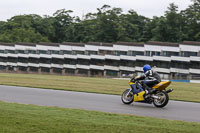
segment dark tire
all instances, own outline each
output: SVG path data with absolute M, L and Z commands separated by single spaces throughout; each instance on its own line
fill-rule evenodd
M 126 89 L 123 93 L 121 97 L 122 102 L 125 104 L 131 104 L 133 101 L 134 95 L 133 97 L 132 91 L 129 95 L 128 92 L 129 94 L 130 90 L 131 89 Z M 127 93 L 128 95 L 127 97 Z
M 159 107 L 157 108 L 161 108 L 165 106 L 166 106 L 169 100 L 169 98 L 168 94 L 164 91 L 158 91 L 155 95 L 160 97 L 162 99 L 153 99 L 153 102 L 154 106 Z

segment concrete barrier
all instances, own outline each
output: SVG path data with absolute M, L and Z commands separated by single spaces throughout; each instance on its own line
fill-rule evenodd
M 200 83 L 200 80 L 190 80 L 190 83 Z

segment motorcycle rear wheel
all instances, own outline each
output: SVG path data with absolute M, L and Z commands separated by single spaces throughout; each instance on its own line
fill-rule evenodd
M 161 108 L 165 106 L 166 106 L 169 100 L 169 98 L 168 94 L 164 91 L 158 91 L 155 95 L 160 97 L 160 99 L 153 99 L 153 102 L 154 106 L 159 107 L 157 108 Z
M 125 104 L 131 104 L 133 101 L 134 97 L 132 93 L 131 94 L 127 94 L 130 92 L 130 89 L 126 89 L 123 93 L 121 97 L 122 102 Z

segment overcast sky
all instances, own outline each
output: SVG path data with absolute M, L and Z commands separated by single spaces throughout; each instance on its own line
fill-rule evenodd
M 179 8 L 179 10 L 183 10 L 187 8 L 191 3 L 191 0 L 1 0 L 0 5 L 0 21 L 5 21 L 10 18 L 16 15 L 33 14 L 37 14 L 42 16 L 45 15 L 51 15 L 57 11 L 57 10 L 62 9 L 72 10 L 74 11 L 73 15 L 81 17 L 83 14 L 87 14 L 89 12 L 96 12 L 96 8 L 100 8 L 101 7 L 105 4 L 109 5 L 112 7 L 117 7 L 122 8 L 125 13 L 129 10 L 132 9 L 136 11 L 139 15 L 142 15 L 151 18 L 154 16 L 162 16 L 167 9 L 169 5 L 169 3 L 175 3 Z

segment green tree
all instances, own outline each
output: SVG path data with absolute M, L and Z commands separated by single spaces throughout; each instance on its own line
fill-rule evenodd
M 104 5 L 103 7 L 96 9 L 98 10 L 97 14 L 96 29 L 96 41 L 109 42 L 116 42 L 118 37 L 118 30 L 119 17 L 122 11 L 122 9 L 120 8 L 114 8 L 110 9 L 111 7 L 107 5 Z
M 141 42 L 145 41 L 144 34 L 144 28 L 146 24 L 149 20 L 149 19 L 143 16 L 139 15 L 134 10 L 130 10 L 129 9 L 128 14 L 124 14 L 120 16 L 121 24 L 122 28 L 123 26 L 122 30 L 124 34 L 121 35 L 123 35 L 123 39 L 119 38 L 119 41 L 126 41 Z
M 3 42 L 9 42 L 13 43 L 18 42 L 31 42 L 35 43 L 44 42 L 48 42 L 48 39 L 45 37 L 41 36 L 41 34 L 37 33 L 35 33 L 35 30 L 31 28 L 27 29 L 23 28 L 15 28 L 12 30 L 6 31 L 6 32 L 0 35 L 0 41 Z
M 75 17 L 71 17 L 70 14 L 71 13 L 74 11 L 62 9 L 57 11 L 52 15 L 54 16 L 54 20 L 53 25 L 55 34 L 53 38 L 51 40 L 54 42 L 62 42 L 68 40 L 67 38 L 67 34 L 66 34 L 69 27 L 73 22 L 74 18 Z
M 183 28 L 185 26 L 184 19 L 180 13 L 178 13 L 178 6 L 177 6 L 173 3 L 172 2 L 169 6 L 167 11 L 166 11 L 164 16 L 159 17 L 155 17 L 148 23 L 147 24 L 145 28 L 145 35 L 149 38 L 151 37 L 150 41 L 151 40 L 155 41 L 172 42 L 179 42 L 183 40 L 184 40 L 185 36 Z M 147 32 L 150 31 L 152 32 Z
M 181 13 L 185 20 L 186 26 L 185 25 L 184 30 L 185 34 L 187 34 L 187 40 L 196 41 L 200 41 L 200 30 L 199 32 L 200 26 L 200 0 L 192 0 L 193 2 L 193 4 L 192 4 L 185 10 L 181 12 Z
M 34 28 L 36 32 L 38 32 L 43 36 L 47 37 L 49 41 L 54 42 L 55 42 L 54 40 L 56 32 L 55 34 L 55 30 L 54 25 L 55 20 L 54 17 L 49 16 L 45 15 L 42 19 L 38 19 L 38 21 L 36 21 L 33 28 Z
M 160 17 L 154 17 L 154 21 L 153 19 L 152 23 L 155 23 L 155 27 L 154 28 L 153 27 L 151 31 L 152 33 L 152 39 L 150 40 L 157 41 L 164 41 L 162 42 L 168 41 L 167 38 L 168 34 L 166 26 L 167 26 L 166 22 L 166 18 L 162 16 Z
M 4 30 L 1 32 L 0 37 L 0 41 L 5 42 L 33 42 L 48 41 L 48 39 L 40 34 L 40 33 L 35 31 L 34 26 L 34 18 L 40 18 L 40 16 L 36 15 L 18 15 L 20 16 L 15 16 L 8 20 L 8 21 L 3 27 Z
M 85 15 L 83 21 L 78 17 L 71 16 L 72 11 L 70 10 L 62 9 L 57 11 L 51 16 L 46 15 L 42 17 L 36 14 L 22 15 L 18 15 L 11 18 L 6 21 L 0 21 L 0 41 L 7 42 L 39 42 L 43 41 L 58 42 L 62 42 L 66 41 L 73 42 L 87 42 L 91 41 L 106 42 L 115 42 L 119 41 L 138 42 L 145 42 L 151 40 L 155 41 L 172 42 L 179 42 L 187 40 L 196 41 L 200 41 L 200 0 L 192 0 L 193 3 L 186 9 L 178 13 L 178 7 L 173 3 L 170 4 L 167 10 L 164 15 L 165 16 L 157 17 L 156 16 L 151 19 L 145 17 L 138 14 L 133 10 L 129 10 L 128 13 L 123 13 L 122 8 L 113 8 L 108 5 L 105 5 L 100 8 L 99 7 L 95 13 L 89 13 Z
M 168 11 L 165 12 L 166 22 L 167 36 L 165 36 L 166 40 L 166 41 L 173 42 L 178 42 L 182 41 L 183 35 L 182 29 L 183 25 L 182 21 L 183 21 L 181 16 L 179 12 L 178 14 L 178 6 L 177 6 L 173 3 L 171 3 L 168 8 Z

